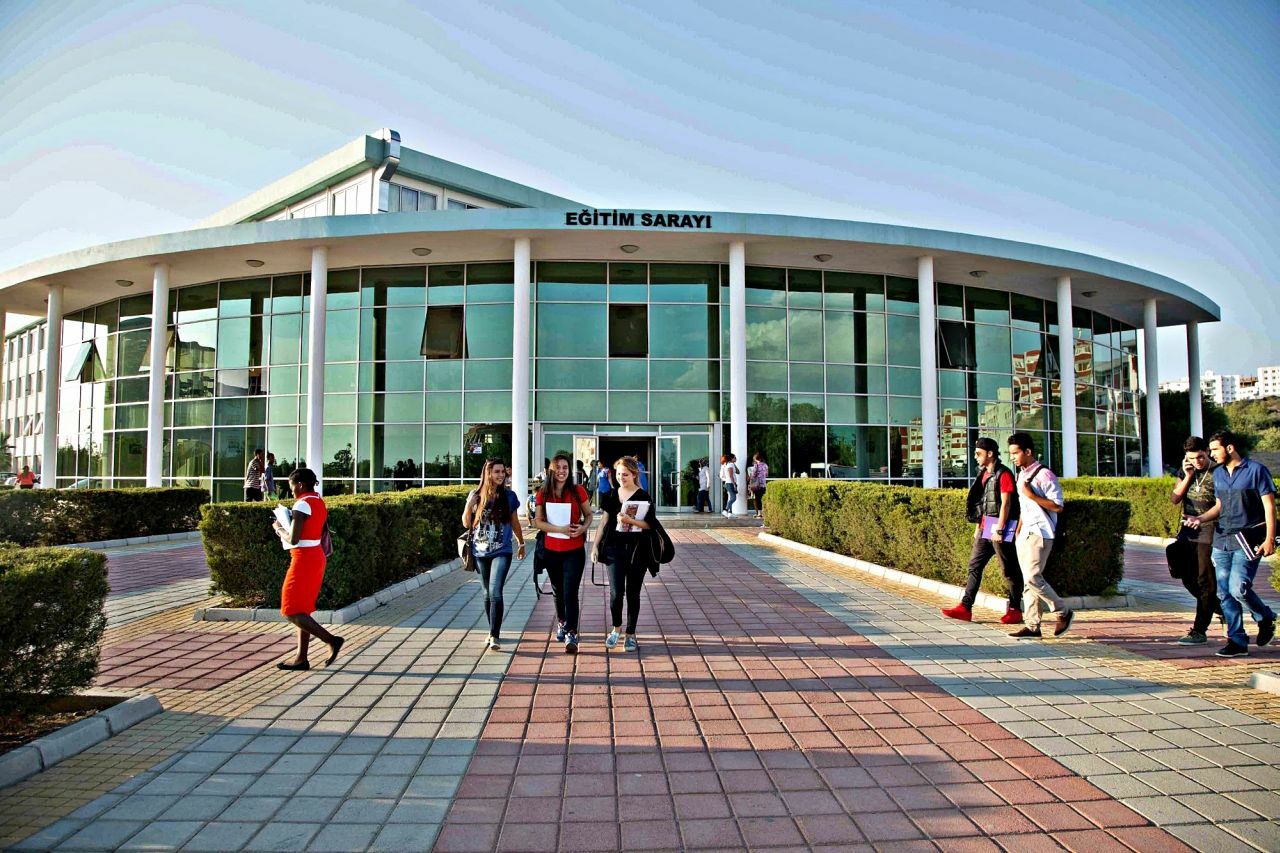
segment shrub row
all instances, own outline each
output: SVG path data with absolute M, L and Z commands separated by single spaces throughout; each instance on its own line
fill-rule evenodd
M 200 520 L 200 506 L 209 502 L 209 492 L 199 488 L 143 488 L 139 489 L 28 489 L 0 493 L 0 540 L 25 545 L 51 546 L 175 533 L 195 530 Z
M 461 517 L 469 487 L 442 486 L 366 495 L 339 496 L 325 499 L 334 551 L 329 558 L 317 607 L 324 610 L 342 607 L 456 555 L 454 543 L 462 531 Z M 276 503 L 236 503 L 205 505 L 199 526 L 215 592 L 226 594 L 235 604 L 274 607 L 280 605 L 280 590 L 290 559 L 272 528 L 270 511 Z
M 765 519 L 771 530 L 788 539 L 924 577 L 959 585 L 965 584 L 974 526 L 965 520 L 966 490 L 927 489 L 816 479 L 771 480 L 765 498 Z M 1060 523 L 1060 535 L 1045 575 L 1061 595 L 1098 595 L 1113 592 L 1123 576 L 1123 536 L 1129 521 L 1129 504 L 1117 499 L 1069 496 Z M 1008 591 L 996 560 L 990 561 L 981 588 L 993 594 L 1003 595 Z
M 103 607 L 108 591 L 106 555 L 83 549 L 49 548 L 23 548 L 7 544 L 0 546 L 0 716 L 38 702 L 40 697 L 60 696 L 89 685 L 97 672 L 100 640 L 106 625 Z
M 1171 493 L 1175 485 L 1175 479 L 1168 477 L 1155 478 L 1082 477 L 1061 480 L 1066 497 L 1092 496 L 1114 498 L 1128 501 L 1130 508 L 1129 526 L 1125 533 L 1157 537 L 1175 537 L 1180 529 L 1181 509 L 1170 502 Z

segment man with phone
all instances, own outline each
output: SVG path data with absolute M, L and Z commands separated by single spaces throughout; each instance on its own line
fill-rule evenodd
M 1227 627 L 1228 643 L 1216 655 L 1222 657 L 1248 657 L 1248 637 L 1243 624 L 1243 609 L 1247 606 L 1259 627 L 1255 642 L 1259 647 L 1270 644 L 1275 632 L 1275 614 L 1254 591 L 1253 584 L 1261 558 L 1274 555 L 1276 533 L 1275 488 L 1271 474 L 1266 467 L 1242 455 L 1240 439 L 1229 430 L 1220 430 L 1209 439 L 1209 452 L 1217 466 L 1214 470 L 1215 506 L 1195 518 L 1195 525 L 1217 520 L 1212 553 L 1218 595 Z
M 1166 548 L 1166 556 L 1171 575 L 1180 580 L 1196 601 L 1196 611 L 1191 630 L 1177 642 L 1184 645 L 1199 645 L 1207 642 L 1207 630 L 1215 613 L 1222 615 L 1221 605 L 1218 599 L 1215 573 L 1212 560 L 1213 525 L 1200 525 L 1194 520 L 1214 507 L 1213 465 L 1208 452 L 1208 444 L 1201 436 L 1189 436 L 1184 443 L 1184 457 L 1181 475 L 1172 492 L 1171 502 L 1182 507 L 1182 529 L 1175 541 Z

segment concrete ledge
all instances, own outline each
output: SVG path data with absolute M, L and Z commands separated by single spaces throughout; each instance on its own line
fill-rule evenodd
M 312 614 L 318 623 L 335 625 L 349 624 L 378 608 L 387 604 L 461 568 L 461 559 L 455 558 L 434 566 L 406 580 L 398 582 L 337 610 L 321 610 Z M 267 608 L 238 608 L 213 607 L 195 609 L 192 621 L 234 621 L 283 622 L 287 621 L 277 609 Z
M 823 550 L 772 534 L 762 532 L 757 535 L 762 542 L 794 550 L 834 562 L 863 573 L 901 585 L 920 589 L 959 600 L 965 591 L 960 586 L 918 576 L 855 558 Z M 1135 606 L 1134 597 L 1129 595 L 1107 597 L 1097 596 L 1064 596 L 1064 601 L 1070 609 L 1121 609 Z M 1007 607 L 1007 598 L 980 591 L 975 600 L 975 606 L 1003 614 Z
M 75 543 L 57 547 L 64 547 L 83 548 L 93 550 L 108 550 L 133 545 L 188 541 L 193 542 L 200 541 L 200 531 L 187 531 L 175 533 L 138 537 L 83 543 Z
M 163 711 L 162 705 L 153 694 L 136 696 L 35 740 L 0 756 L 0 789 L 12 785 L 50 768 L 59 762 L 90 748 L 142 721 Z
M 1280 673 L 1272 672 L 1256 672 L 1252 674 L 1250 681 L 1250 686 L 1255 689 L 1273 694 L 1280 695 Z
M 1167 546 L 1170 542 L 1174 541 L 1172 537 L 1159 537 L 1131 534 L 1125 534 L 1124 537 L 1126 544 L 1134 544 L 1163 547 Z

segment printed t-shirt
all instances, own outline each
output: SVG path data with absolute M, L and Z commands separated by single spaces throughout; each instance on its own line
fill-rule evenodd
M 589 499 L 585 489 L 576 485 L 571 488 L 566 488 L 559 499 L 552 498 L 550 503 L 570 503 L 570 525 L 577 524 L 581 518 L 581 504 Z M 585 546 L 586 535 L 564 539 L 547 534 L 544 538 L 544 546 L 548 551 L 565 552 L 577 550 Z M 544 492 L 538 491 L 536 498 L 536 505 L 541 506 L 544 502 Z
M 510 521 L 511 514 L 519 511 L 520 501 L 518 497 L 512 490 L 504 488 L 502 494 L 496 496 L 487 507 L 478 507 L 479 520 L 473 519 L 475 525 L 472 541 L 473 552 L 478 557 L 488 558 L 513 553 L 512 540 L 513 536 Z M 478 490 L 473 490 L 468 496 L 468 503 L 477 495 Z
M 1215 506 L 1214 470 L 1212 466 L 1202 471 L 1195 472 L 1183 500 L 1183 516 L 1200 516 Z M 1214 526 L 1211 522 L 1200 526 L 1199 530 L 1195 532 L 1194 541 L 1203 544 L 1213 543 Z M 1188 538 L 1192 532 L 1188 530 Z
M 1037 503 L 1018 492 L 1021 525 L 1018 535 L 1018 539 L 1025 539 L 1034 534 L 1039 535 L 1044 540 L 1054 539 L 1058 514 L 1046 510 Z M 1042 497 L 1047 498 L 1060 506 L 1064 505 L 1064 496 L 1056 475 L 1045 466 L 1037 462 L 1031 467 L 1020 472 L 1018 476 L 1018 484 L 1029 482 L 1032 492 Z

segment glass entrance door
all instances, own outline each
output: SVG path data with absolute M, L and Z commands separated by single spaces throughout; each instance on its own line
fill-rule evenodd
M 688 490 L 682 482 L 682 471 L 680 463 L 680 436 L 659 436 L 657 440 L 658 469 L 660 486 L 655 495 L 660 509 L 667 511 L 684 511 L 692 509 Z

